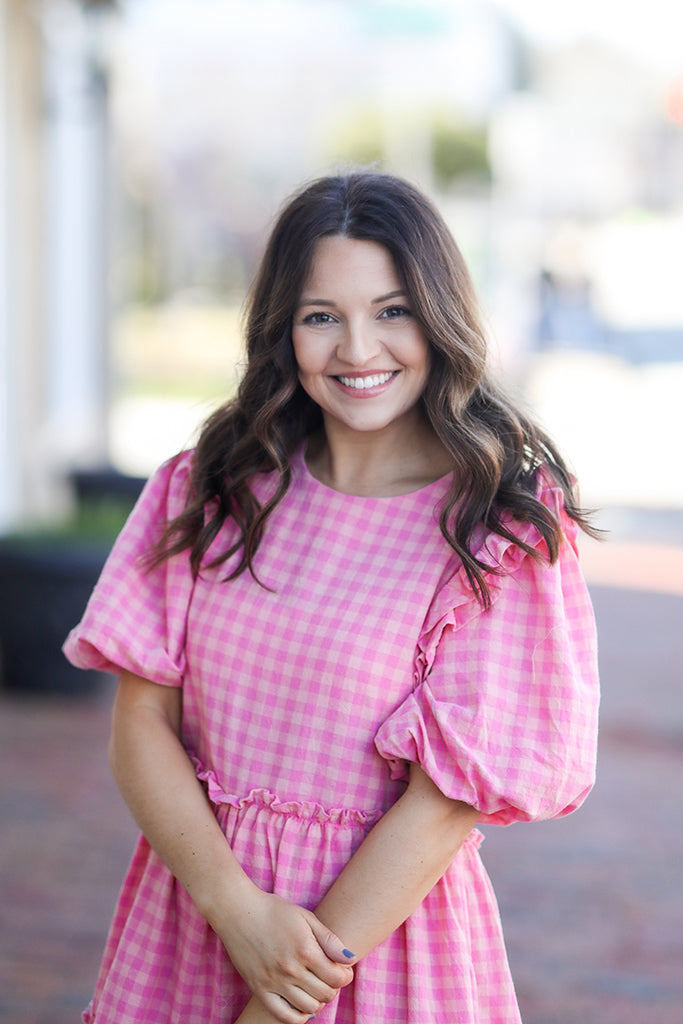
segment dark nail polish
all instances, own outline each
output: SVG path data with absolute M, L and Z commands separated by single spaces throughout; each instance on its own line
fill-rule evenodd
M 355 954 L 346 949 L 343 949 L 343 954 L 348 958 L 354 958 Z

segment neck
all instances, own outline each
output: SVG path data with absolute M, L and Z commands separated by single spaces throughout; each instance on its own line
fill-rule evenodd
M 407 421 L 405 417 L 390 430 L 372 432 L 338 429 L 338 424 L 325 422 L 325 431 L 309 441 L 307 463 L 310 471 L 319 481 L 334 489 L 346 494 L 383 497 L 408 493 L 426 486 L 452 470 L 452 460 L 424 416 L 420 413 Z

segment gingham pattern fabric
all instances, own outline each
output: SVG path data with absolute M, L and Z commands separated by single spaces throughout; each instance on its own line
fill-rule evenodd
M 298 453 L 291 488 L 272 516 L 254 564 L 265 590 L 247 573 L 227 584 L 225 564 L 193 581 L 184 554 L 145 574 L 138 563 L 164 520 L 182 508 L 191 458 L 187 452 L 163 466 L 152 478 L 114 548 L 79 626 L 70 635 L 64 649 L 74 664 L 112 671 L 130 670 L 162 685 L 183 686 L 183 741 L 236 856 L 258 885 L 313 909 L 375 822 L 403 791 L 408 761 L 419 762 L 447 795 L 476 805 L 487 822 L 558 816 L 578 806 L 593 780 L 597 705 L 595 643 L 592 611 L 576 561 L 573 523 L 556 566 L 536 563 L 500 537 L 481 538 L 481 551 L 507 573 L 490 577 L 494 601 L 483 613 L 437 526 L 435 509 L 447 486 L 442 480 L 412 494 L 387 499 L 338 494 L 313 479 Z M 322 1024 L 511 1024 L 520 1019 L 507 964 L 496 903 L 477 850 L 483 836 L 474 830 L 440 882 L 402 927 L 357 965 L 354 982 L 315 1017 Z M 120 896 L 87 1024 L 231 1024 L 250 996 L 216 937 L 145 840 L 140 839 Z M 253 485 L 263 499 L 274 482 L 262 474 Z M 558 496 L 549 489 L 543 499 L 558 508 Z M 541 544 L 527 526 L 526 540 Z

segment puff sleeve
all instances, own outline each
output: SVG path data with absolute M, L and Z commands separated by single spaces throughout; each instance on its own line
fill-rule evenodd
M 63 649 L 66 656 L 75 666 L 120 674 L 126 670 L 163 685 L 178 686 L 182 684 L 185 665 L 185 640 L 187 615 L 192 593 L 193 581 L 186 553 L 165 560 L 152 570 L 146 570 L 140 561 L 155 542 L 166 523 L 180 512 L 184 506 L 191 461 L 190 453 L 182 453 L 164 464 L 150 478 L 120 535 L 116 541 L 90 598 L 81 622 L 70 632 Z
M 480 821 L 504 825 L 520 820 L 537 820 L 565 815 L 578 807 L 594 783 L 598 702 L 597 652 L 593 611 L 576 555 L 576 524 L 565 515 L 558 490 L 546 489 L 539 497 L 559 515 L 565 535 L 556 563 L 531 558 L 521 548 L 493 534 L 478 555 L 504 570 L 502 575 L 487 574 L 493 604 L 485 611 L 478 603 L 461 568 L 440 590 L 433 600 L 418 643 L 413 691 L 380 728 L 375 741 L 379 754 L 388 761 L 393 777 L 407 777 L 407 762 L 417 762 L 447 796 L 467 803 L 480 810 Z M 528 524 L 522 535 L 535 549 L 546 550 L 537 529 Z

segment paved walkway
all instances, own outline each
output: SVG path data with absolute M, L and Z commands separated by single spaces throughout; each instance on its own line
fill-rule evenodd
M 586 565 L 596 580 L 592 588 L 599 624 L 604 693 L 599 784 L 583 809 L 563 821 L 488 830 L 482 853 L 497 890 L 525 1024 L 679 1024 L 683 1018 L 683 883 L 683 830 L 680 825 L 683 767 L 683 577 L 679 575 L 681 545 L 670 541 L 667 556 L 655 541 L 649 552 L 659 568 L 652 579 L 642 543 L 633 552 L 643 570 L 629 566 L 629 539 L 614 545 L 612 556 L 587 554 Z M 116 893 L 136 832 L 108 774 L 106 751 L 111 685 L 87 702 L 23 701 L 0 695 L 0 1021 L 4 1024 L 75 1024 L 91 990 Z

